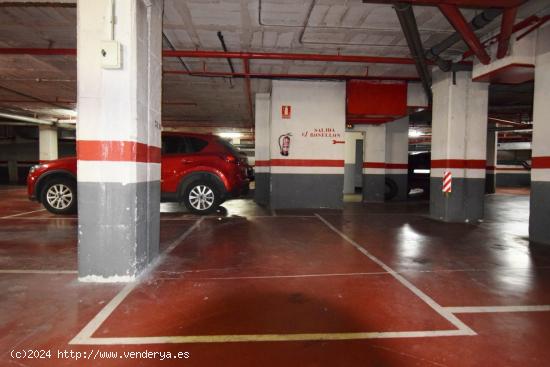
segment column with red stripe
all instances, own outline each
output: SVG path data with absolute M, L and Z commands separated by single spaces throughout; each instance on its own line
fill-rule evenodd
M 132 281 L 157 256 L 159 241 L 160 205 L 161 88 L 162 0 L 152 0 L 148 4 L 134 0 L 114 1 L 114 9 L 108 9 L 103 1 L 80 1 L 78 5 L 78 56 L 77 60 L 78 96 L 77 149 L 78 167 L 78 268 L 80 281 Z
M 535 78 L 533 124 L 532 153 L 531 186 L 529 236 L 531 241 L 550 244 L 550 145 L 549 141 L 550 131 L 550 24 L 538 29 L 535 64 Z
M 481 220 L 483 216 L 485 185 L 488 90 L 488 84 L 473 82 L 469 72 L 445 73 L 435 69 L 432 88 L 433 92 L 432 133 L 430 182 L 430 214 L 433 218 L 450 222 L 467 222 Z

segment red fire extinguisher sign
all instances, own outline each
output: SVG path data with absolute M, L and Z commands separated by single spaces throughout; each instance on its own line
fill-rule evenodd
M 282 119 L 290 119 L 291 117 L 291 106 L 289 105 L 283 105 L 281 109 L 281 115 Z

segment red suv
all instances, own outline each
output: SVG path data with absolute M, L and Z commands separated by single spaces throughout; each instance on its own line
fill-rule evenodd
M 212 212 L 227 199 L 248 193 L 249 183 L 253 175 L 246 156 L 225 140 L 213 135 L 178 133 L 162 133 L 161 181 L 161 201 L 183 202 L 192 213 L 206 214 Z M 40 201 L 48 211 L 57 214 L 75 213 L 77 206 L 76 193 L 77 157 L 72 157 L 52 161 L 32 167 L 27 178 L 28 194 L 30 199 Z

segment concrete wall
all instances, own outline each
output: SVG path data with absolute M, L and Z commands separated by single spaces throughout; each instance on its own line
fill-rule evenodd
M 341 208 L 343 204 L 343 197 L 345 141 L 344 131 L 345 125 L 346 97 L 345 82 L 281 81 L 273 81 L 271 105 L 270 154 L 271 191 L 270 196 L 271 208 Z M 290 146 L 287 155 L 281 154 L 281 142 L 285 135 L 290 136 Z M 290 106 L 290 116 L 283 115 L 283 106 Z

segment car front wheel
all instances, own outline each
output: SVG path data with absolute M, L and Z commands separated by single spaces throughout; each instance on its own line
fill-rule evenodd
M 76 212 L 77 203 L 76 190 L 76 186 L 74 182 L 68 179 L 62 178 L 49 180 L 42 191 L 41 202 L 48 211 L 55 214 L 71 214 Z
M 216 185 L 211 182 L 202 180 L 191 183 L 184 192 L 183 202 L 187 209 L 196 214 L 208 214 L 214 212 L 218 207 L 220 203 L 220 195 L 216 187 Z

